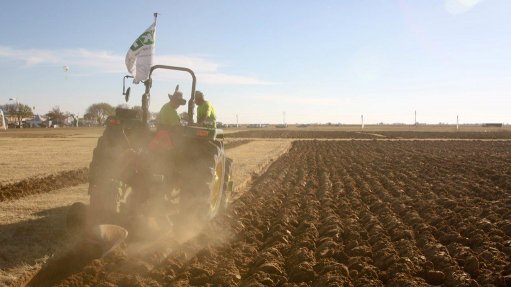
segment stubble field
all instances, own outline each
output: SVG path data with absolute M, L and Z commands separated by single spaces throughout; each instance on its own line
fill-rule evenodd
M 256 164 L 264 174 L 251 176 L 251 182 L 241 188 L 238 198 L 227 211 L 210 222 L 199 235 L 185 242 L 175 242 L 169 237 L 142 254 L 133 252 L 128 243 L 103 259 L 91 261 L 75 271 L 62 264 L 62 274 L 49 285 L 62 286 L 344 286 L 511 286 L 511 141 L 498 135 L 485 135 L 474 138 L 498 139 L 503 141 L 457 140 L 437 141 L 382 139 L 376 135 L 374 139 L 314 140 L 294 141 L 290 150 L 266 168 L 271 160 Z M 263 141 L 253 138 L 254 142 L 233 148 L 232 152 L 255 155 Z M 247 160 L 247 171 L 251 169 L 252 160 Z M 242 133 L 232 137 L 251 138 Z M 454 139 L 452 133 L 441 138 Z

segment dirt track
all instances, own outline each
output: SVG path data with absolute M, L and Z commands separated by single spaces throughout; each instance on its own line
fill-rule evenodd
M 227 213 L 219 217 L 198 236 L 182 245 L 174 245 L 166 258 L 158 251 L 148 255 L 128 257 L 120 251 L 102 260 L 95 260 L 78 273 L 59 282 L 58 286 L 178 286 L 211 284 L 221 286 L 291 286 L 297 284 L 304 286 L 425 286 L 432 284 L 446 286 L 510 285 L 511 281 L 511 143 L 451 142 L 424 143 L 418 142 L 329 142 L 309 141 L 295 143 L 290 152 L 279 159 L 232 207 Z

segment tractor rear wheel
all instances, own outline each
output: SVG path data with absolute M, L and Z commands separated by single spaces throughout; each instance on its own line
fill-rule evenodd
M 193 159 L 189 159 L 184 177 L 185 181 L 181 196 L 181 218 L 185 217 L 185 221 L 193 221 L 197 223 L 203 223 L 208 221 L 215 217 L 221 209 L 224 196 L 225 188 L 224 181 L 225 183 L 226 161 L 223 146 L 208 142 L 195 145 Z
M 98 139 L 97 147 L 94 149 L 93 156 L 89 171 L 89 187 L 91 219 L 94 223 L 116 223 L 116 216 L 117 218 L 119 200 L 121 195 L 122 183 L 119 179 L 121 170 L 121 164 L 123 160 L 123 155 L 126 148 L 117 140 L 106 132 L 103 136 Z
M 232 176 L 234 167 L 233 159 L 226 157 L 225 160 L 224 186 L 224 191 L 222 195 L 221 204 L 221 210 L 223 211 L 227 208 L 230 203 L 232 199 L 233 185 L 233 180 Z

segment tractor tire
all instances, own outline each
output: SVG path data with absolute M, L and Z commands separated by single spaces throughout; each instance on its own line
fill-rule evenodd
M 204 223 L 214 218 L 222 208 L 222 200 L 225 196 L 224 191 L 226 160 L 224 153 L 223 145 L 218 145 L 208 142 L 196 145 L 194 148 L 193 158 L 189 160 L 188 166 L 184 175 L 185 180 L 181 198 L 181 206 L 180 208 L 183 212 L 183 216 L 187 218 L 185 221 L 194 221 L 194 223 Z
M 93 158 L 89 170 L 89 184 L 90 206 L 91 222 L 98 224 L 110 223 L 114 224 L 117 223 L 117 214 L 119 210 L 119 202 L 123 184 L 119 179 L 120 177 L 121 163 L 123 159 L 123 155 L 126 149 L 113 135 L 105 131 L 104 135 L 98 139 L 98 143 L 93 153 Z
M 222 193 L 221 206 L 221 211 L 225 211 L 232 200 L 233 184 L 233 180 L 232 176 L 234 167 L 233 159 L 226 157 L 225 160 L 224 186 L 224 192 Z

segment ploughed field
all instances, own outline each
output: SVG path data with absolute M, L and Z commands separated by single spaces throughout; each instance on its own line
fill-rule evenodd
M 223 214 L 219 216 L 197 236 L 185 243 L 172 243 L 170 238 L 165 244 L 167 248 L 157 248 L 143 255 L 134 255 L 122 248 L 100 260 L 94 260 L 78 272 L 59 281 L 57 286 L 177 286 L 200 285 L 229 286 L 477 286 L 510 286 L 511 276 L 511 142 L 455 141 L 451 142 L 385 141 L 313 141 L 295 141 L 291 149 L 279 159 Z
M 402 131 L 398 130 L 390 131 L 367 130 L 361 131 L 332 130 L 284 129 L 280 129 L 272 130 L 268 129 L 256 130 L 246 130 L 234 133 L 229 133 L 224 136 L 227 138 L 284 138 L 307 139 L 311 138 L 326 139 L 493 139 L 511 139 L 511 131 L 506 129 L 504 130 L 498 130 L 492 129 L 488 132 L 483 129 L 479 131 L 462 131 L 456 132 L 455 130 L 449 131 L 414 131 L 412 126 L 409 131 Z

